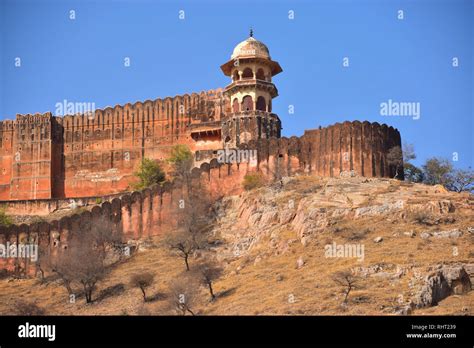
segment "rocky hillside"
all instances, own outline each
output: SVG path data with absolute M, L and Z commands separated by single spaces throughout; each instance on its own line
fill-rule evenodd
M 191 267 L 207 252 L 224 264 L 224 275 L 214 284 L 217 300 L 210 302 L 204 287 L 195 305 L 195 312 L 199 314 L 229 314 L 370 315 L 445 314 L 472 315 L 474 311 L 474 292 L 470 290 L 474 279 L 474 199 L 472 195 L 448 192 L 443 187 L 406 183 L 395 180 L 352 177 L 332 179 L 303 176 L 285 179 L 280 183 L 250 191 L 239 196 L 227 197 L 216 205 L 217 221 L 213 230 L 213 246 L 210 251 L 196 253 L 190 261 Z M 38 280 L 0 280 L 0 314 L 11 313 L 15 302 L 20 299 L 33 301 L 52 314 L 171 314 L 168 303 L 170 281 L 182 275 L 183 261 L 162 248 L 158 237 L 134 256 L 115 267 L 100 286 L 96 303 L 85 305 L 82 300 L 72 304 L 67 302 L 67 294 L 58 280 L 41 285 Z M 143 304 L 138 290 L 128 286 L 128 278 L 139 270 L 147 270 L 156 274 L 157 280 L 150 291 L 156 294 L 155 300 Z M 347 280 L 354 284 L 348 294 Z

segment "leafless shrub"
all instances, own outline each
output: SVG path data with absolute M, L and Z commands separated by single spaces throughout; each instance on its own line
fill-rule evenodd
M 130 284 L 132 287 L 136 287 L 140 289 L 142 293 L 144 302 L 146 302 L 147 301 L 146 290 L 148 288 L 152 285 L 154 280 L 154 276 L 152 273 L 148 272 L 144 272 L 133 275 L 130 280 Z
M 177 279 L 171 283 L 170 287 L 171 295 L 169 298 L 170 306 L 178 313 L 184 316 L 188 313 L 194 316 L 195 314 L 193 309 L 196 303 L 197 297 L 197 287 L 194 281 L 189 277 L 184 276 Z
M 200 283 L 208 288 L 211 296 L 211 300 L 214 300 L 216 296 L 215 296 L 212 285 L 218 279 L 222 276 L 223 272 L 223 268 L 219 265 L 215 263 L 208 262 L 206 263 L 201 263 L 196 269 L 196 277 Z
M 343 303 L 347 303 L 347 301 L 349 294 L 356 286 L 359 280 L 357 276 L 353 275 L 351 271 L 341 271 L 335 273 L 332 278 L 335 283 L 339 285 L 344 287 L 344 291 L 343 292 L 345 296 L 343 302 Z
M 20 316 L 39 316 L 46 315 L 46 311 L 35 303 L 33 302 L 29 302 L 22 300 L 18 300 L 15 304 L 13 308 L 13 313 Z
M 213 214 L 209 193 L 205 190 L 199 181 L 189 181 L 188 191 L 186 196 L 181 199 L 172 211 L 176 222 L 176 230 L 168 234 L 165 239 L 165 243 L 169 249 L 176 253 L 179 257 L 183 258 L 187 271 L 190 271 L 189 258 L 196 250 L 206 248 L 209 232 L 212 226 Z
M 434 222 L 435 218 L 431 212 L 420 210 L 411 213 L 410 216 L 411 220 L 416 223 L 430 226 L 434 224 Z
M 72 286 L 73 283 L 78 283 L 82 288 L 86 299 L 86 303 L 92 303 L 92 296 L 97 284 L 106 275 L 106 259 L 108 250 L 114 247 L 119 240 L 118 236 L 114 235 L 110 220 L 103 218 L 91 221 L 90 233 L 86 233 L 75 235 L 69 243 L 69 247 L 64 250 L 60 250 L 58 257 L 51 261 L 52 270 L 61 278 L 65 287 L 70 295 L 74 293 Z
M 357 229 L 351 229 L 346 231 L 345 236 L 347 240 L 352 241 L 358 241 L 363 239 L 372 231 L 368 228 L 366 228 L 361 230 Z

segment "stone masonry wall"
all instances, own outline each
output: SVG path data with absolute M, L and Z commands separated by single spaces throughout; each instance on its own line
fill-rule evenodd
M 242 180 L 247 173 L 258 171 L 269 179 L 294 175 L 298 173 L 309 173 L 321 176 L 338 176 L 342 172 L 354 171 L 360 175 L 377 177 L 381 176 L 392 177 L 396 170 L 387 164 L 386 157 L 387 151 L 394 146 L 400 146 L 400 136 L 397 130 L 377 123 L 345 122 L 327 128 L 307 131 L 301 138 L 296 137 L 253 141 L 239 147 L 243 149 L 257 149 L 258 161 L 249 160 L 243 163 L 221 164 L 215 159 L 192 170 L 193 180 L 200 180 L 213 200 L 242 192 Z M 142 238 L 167 232 L 171 228 L 172 214 L 185 191 L 179 183 L 171 184 L 167 183 L 162 187 L 157 186 L 143 191 L 102 197 L 103 203 L 94 207 L 92 211 L 65 217 L 58 221 L 7 227 L 0 227 L 0 243 L 10 242 L 36 242 L 50 253 L 67 244 L 68 236 L 72 233 L 86 233 L 91 221 L 102 216 L 113 221 L 116 233 L 120 234 L 124 241 Z M 51 211 L 62 207 L 67 204 L 67 200 L 44 200 L 36 201 L 8 202 L 7 210 L 27 213 Z M 13 260 L 0 260 L 0 267 L 13 268 Z M 94 197 L 84 198 L 82 204 L 93 204 Z M 26 262 L 23 267 L 29 267 Z
M 209 122 L 219 121 L 226 106 L 221 88 L 204 92 L 129 104 L 96 110 L 93 117 L 88 114 L 59 117 L 53 116 L 49 113 L 32 115 L 18 115 L 15 121 L 0 121 L 0 200 L 17 200 L 63 198 L 105 195 L 127 190 L 137 163 L 144 157 L 155 159 L 162 159 L 166 157 L 171 147 L 176 144 L 187 144 L 193 151 L 219 145 L 214 142 L 195 141 L 190 135 L 190 128 Z

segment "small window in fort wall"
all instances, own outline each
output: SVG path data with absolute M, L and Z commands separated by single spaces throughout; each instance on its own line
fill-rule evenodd
M 245 111 L 253 111 L 253 100 L 251 96 L 249 95 L 247 95 L 243 97 L 242 104 L 242 110 Z
M 265 74 L 263 69 L 261 68 L 259 68 L 256 75 L 256 78 L 260 80 L 265 80 Z
M 256 109 L 262 111 L 266 111 L 266 102 L 264 97 L 263 96 L 259 96 L 257 100 Z
M 239 102 L 237 98 L 236 98 L 233 100 L 232 111 L 235 113 L 239 112 Z
M 253 73 L 252 69 L 249 68 L 245 68 L 242 75 L 242 79 L 252 79 L 253 77 Z

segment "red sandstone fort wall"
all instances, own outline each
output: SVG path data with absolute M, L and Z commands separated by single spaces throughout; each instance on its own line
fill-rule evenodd
M 387 165 L 386 156 L 387 150 L 394 146 L 400 146 L 400 137 L 397 130 L 377 123 L 344 122 L 327 128 L 307 131 L 301 138 L 295 137 L 255 141 L 242 145 L 241 149 L 257 149 L 258 161 L 249 160 L 243 163 L 221 164 L 215 159 L 192 170 L 193 180 L 198 180 L 208 191 L 211 198 L 215 200 L 227 195 L 239 194 L 242 190 L 242 180 L 247 173 L 259 171 L 269 178 L 292 175 L 305 172 L 323 176 L 336 176 L 345 171 L 353 171 L 366 176 L 392 176 L 394 169 Z M 0 243 L 10 242 L 37 243 L 49 253 L 53 255 L 68 243 L 69 238 L 76 233 L 87 233 L 91 223 L 103 216 L 113 222 L 115 232 L 121 234 L 124 241 L 160 234 L 169 230 L 174 219 L 172 215 L 185 192 L 179 183 L 172 185 L 168 183 L 161 187 L 157 186 L 143 191 L 102 197 L 103 203 L 93 207 L 91 212 L 87 211 L 49 223 L 44 222 L 27 225 L 0 227 Z M 29 201 L 8 202 L 6 209 L 11 212 L 29 214 L 41 212 L 45 214 L 58 209 L 67 208 L 72 200 L 39 200 Z M 94 197 L 75 200 L 78 205 L 92 205 L 96 202 Z M 0 260 L 0 267 L 11 269 L 14 265 L 12 260 Z M 23 266 L 28 267 L 27 262 L 23 260 Z
M 130 104 L 96 110 L 93 116 L 81 115 L 54 117 L 49 113 L 34 115 L 18 115 L 15 121 L 0 121 L 0 200 L 16 200 L 94 196 L 126 191 L 133 180 L 133 173 L 138 162 L 144 157 L 159 159 L 166 158 L 170 149 L 174 144 L 187 144 L 193 151 L 218 147 L 220 143 L 220 138 L 213 141 L 200 141 L 191 138 L 189 129 L 194 126 L 220 120 L 226 104 L 221 89 L 204 92 Z

